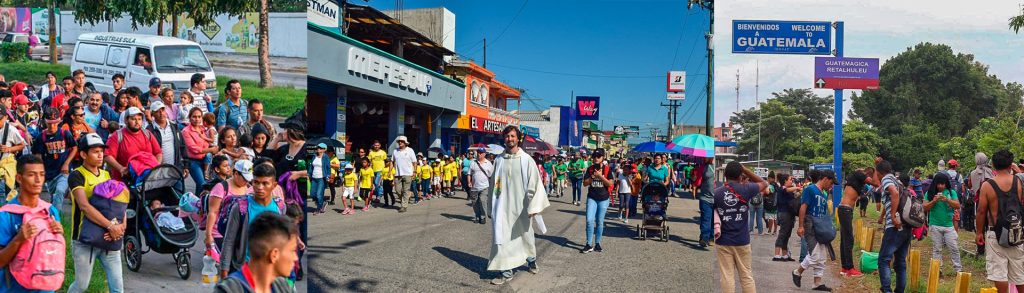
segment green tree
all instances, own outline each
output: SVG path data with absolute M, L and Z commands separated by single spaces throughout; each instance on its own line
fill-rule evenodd
M 901 135 L 905 124 L 916 124 L 924 128 L 937 125 L 936 133 L 944 137 L 962 135 L 981 118 L 993 116 L 1000 111 L 1015 111 L 1021 107 L 1020 86 L 1013 84 L 1005 85 L 993 75 L 988 75 L 988 66 L 976 61 L 973 55 L 960 53 L 955 55 L 951 47 L 940 44 L 922 43 L 886 61 L 880 72 L 880 90 L 866 91 L 861 95 L 853 97 L 853 111 L 867 123 L 878 128 L 883 136 L 890 137 Z
M 832 128 L 832 119 L 834 108 L 833 98 L 831 95 L 826 97 L 820 97 L 812 92 L 810 89 L 797 89 L 792 88 L 785 89 L 781 92 L 772 93 L 775 99 L 794 108 L 798 114 L 804 115 L 808 120 L 803 124 L 816 132 L 827 130 Z
M 793 153 L 798 145 L 792 141 L 810 134 L 812 130 L 802 125 L 806 117 L 797 113 L 795 109 L 775 99 L 771 99 L 762 105 L 760 116 L 756 108 L 745 109 L 736 116 L 731 117 L 730 121 L 739 128 L 735 136 L 739 137 L 739 153 L 743 154 L 758 151 L 758 139 L 761 138 L 761 159 L 782 159 L 785 154 Z
M 1015 33 L 1019 33 L 1020 29 L 1024 26 L 1024 7 L 1022 7 L 1019 15 L 1009 18 L 1009 26 Z

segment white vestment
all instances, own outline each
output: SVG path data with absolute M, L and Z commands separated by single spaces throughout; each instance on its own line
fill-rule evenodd
M 520 148 L 516 154 L 502 154 L 496 159 L 491 206 L 493 219 L 492 223 L 494 240 L 487 270 L 500 271 L 513 269 L 523 265 L 528 257 L 536 257 L 536 249 L 534 233 L 529 214 L 539 214 L 550 205 L 536 164 L 530 156 Z

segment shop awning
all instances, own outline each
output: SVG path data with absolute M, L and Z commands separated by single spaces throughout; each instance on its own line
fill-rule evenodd
M 443 56 L 455 55 L 455 53 L 432 41 L 424 35 L 405 25 L 401 24 L 399 20 L 395 19 L 380 11 L 368 6 L 364 6 L 347 3 L 344 7 L 344 20 L 345 34 L 352 38 L 391 53 L 395 53 L 395 42 L 400 41 L 404 42 L 402 57 L 427 68 L 434 68 L 443 61 Z

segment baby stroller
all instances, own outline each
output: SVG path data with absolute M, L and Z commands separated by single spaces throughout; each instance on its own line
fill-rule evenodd
M 658 231 L 661 241 L 668 241 L 669 231 L 668 223 L 666 212 L 668 204 L 668 189 L 663 183 L 649 183 L 642 188 L 640 192 L 643 217 L 641 223 L 636 225 L 637 231 L 637 237 L 643 240 L 647 240 L 648 236 L 648 231 Z
M 141 255 L 153 251 L 160 254 L 173 254 L 178 274 L 182 279 L 186 280 L 190 277 L 191 271 L 190 254 L 189 249 L 193 247 L 198 237 L 197 225 L 188 217 L 182 218 L 185 225 L 184 229 L 173 230 L 157 226 L 156 215 L 160 212 L 169 212 L 178 217 L 180 212 L 177 205 L 183 192 L 174 187 L 184 178 L 182 172 L 173 165 L 164 164 L 155 167 L 143 173 L 138 180 L 133 178 L 126 181 L 133 182 L 130 187 L 131 197 L 128 207 L 128 217 L 124 241 L 124 258 L 129 269 L 134 272 L 138 272 L 141 266 Z M 150 205 L 153 200 L 158 200 L 166 205 L 154 210 L 150 210 Z M 148 249 L 143 250 L 142 242 L 147 245 Z

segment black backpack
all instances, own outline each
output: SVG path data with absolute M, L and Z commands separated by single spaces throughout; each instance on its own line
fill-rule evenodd
M 768 185 L 773 190 L 768 195 L 764 196 L 763 202 L 765 210 L 771 211 L 775 211 L 777 207 L 776 204 L 777 204 L 776 200 L 779 192 L 779 187 L 773 184 Z
M 998 207 L 998 216 L 995 222 L 994 232 L 995 232 L 998 244 L 1003 247 L 1012 247 L 1021 245 L 1024 241 L 1024 225 L 1022 225 L 1022 216 L 1024 216 L 1024 210 L 1019 199 L 1017 198 L 1018 186 L 1016 177 L 1014 177 L 1012 185 L 1010 189 L 1014 194 L 1011 195 L 999 188 L 992 178 L 986 181 L 993 187 L 997 197 Z
M 925 212 L 922 196 L 911 196 L 909 190 L 899 182 L 897 180 L 896 186 L 899 191 L 899 196 L 900 200 L 898 210 L 899 217 L 902 223 L 911 227 L 916 228 L 922 227 L 926 223 L 927 219 Z

